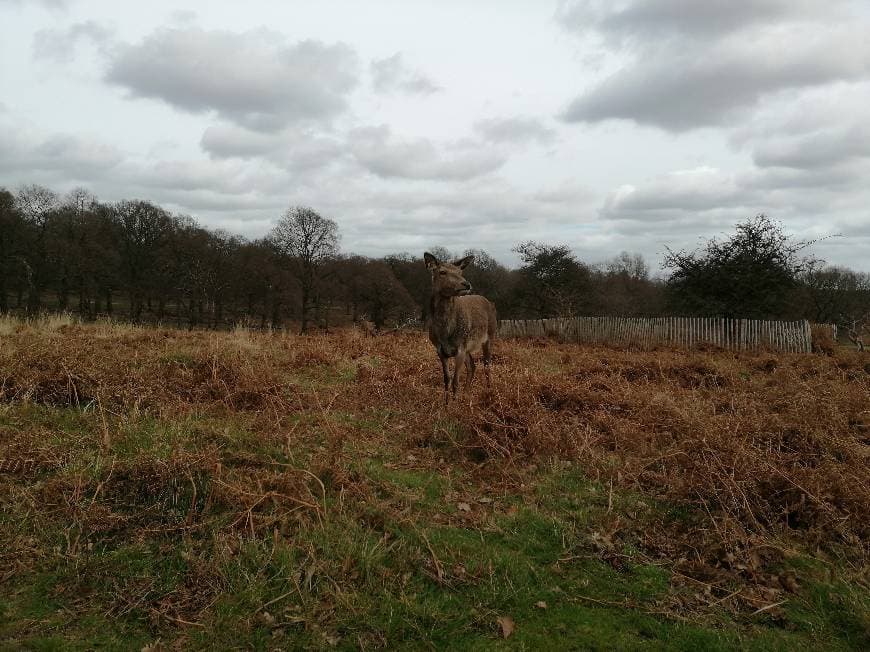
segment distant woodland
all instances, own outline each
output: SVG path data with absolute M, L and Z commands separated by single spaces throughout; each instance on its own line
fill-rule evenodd
M 226 328 L 241 323 L 254 327 L 322 329 L 360 319 L 371 320 L 380 330 L 414 323 L 425 317 L 431 285 L 420 251 L 400 252 L 375 259 L 340 249 L 340 225 L 310 207 L 290 206 L 265 238 L 254 240 L 204 227 L 188 216 L 174 214 L 149 201 L 131 199 L 106 204 L 82 188 L 62 196 L 43 186 L 28 185 L 12 191 L 0 188 L 0 312 L 24 315 L 61 311 L 76 313 L 85 319 L 105 317 L 188 327 Z M 796 241 L 768 216 L 757 214 L 736 225 L 731 235 L 710 241 L 696 251 L 667 251 L 662 269 L 653 274 L 641 254 L 621 252 L 601 264 L 579 260 L 568 243 L 522 242 L 514 247 L 521 264 L 509 269 L 481 248 L 451 252 L 435 246 L 429 250 L 443 260 L 474 253 L 474 264 L 465 272 L 475 291 L 496 302 L 500 318 L 540 318 L 582 315 L 656 316 L 675 315 L 808 320 L 852 326 L 870 314 L 870 275 L 819 261 L 810 255 L 812 241 Z

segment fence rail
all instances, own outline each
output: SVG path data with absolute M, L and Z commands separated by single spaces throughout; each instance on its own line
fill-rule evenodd
M 739 319 L 672 317 L 656 318 L 578 317 L 531 320 L 500 320 L 499 335 L 505 337 L 550 336 L 566 342 L 601 343 L 649 348 L 662 345 L 689 348 L 701 345 L 709 345 L 731 350 L 770 350 L 793 353 L 812 352 L 810 325 L 808 321 L 774 321 Z

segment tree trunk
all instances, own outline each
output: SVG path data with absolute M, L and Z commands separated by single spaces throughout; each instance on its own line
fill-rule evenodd
M 272 312 L 272 327 L 276 329 L 280 327 L 281 323 L 280 307 L 280 301 L 277 296 L 273 295 Z
M 85 293 L 84 284 L 79 284 L 79 290 L 78 311 L 81 316 L 90 319 L 90 312 L 87 299 Z
M 64 274 L 61 279 L 60 289 L 59 294 L 59 309 L 65 311 L 68 307 L 68 299 L 69 291 L 68 280 L 66 274 Z
M 301 334 L 306 334 L 308 330 L 309 314 L 309 292 L 307 287 L 303 284 L 302 291 L 301 330 Z

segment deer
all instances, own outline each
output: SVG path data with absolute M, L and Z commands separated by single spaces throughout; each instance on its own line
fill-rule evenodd
M 867 323 L 870 322 L 870 311 L 861 318 L 853 320 L 847 326 L 847 337 L 856 347 L 859 352 L 865 351 L 864 333 Z
M 445 405 L 449 404 L 451 388 L 454 400 L 458 393 L 460 369 L 467 366 L 467 385 L 469 391 L 474 379 L 476 365 L 473 357 L 482 353 L 487 386 L 491 385 L 490 369 L 492 357 L 492 343 L 495 338 L 497 326 L 495 305 L 483 296 L 471 294 L 472 286 L 463 276 L 464 270 L 474 260 L 472 255 L 453 262 L 442 262 L 429 252 L 424 252 L 424 262 L 432 277 L 432 291 L 427 322 L 429 338 L 435 348 L 441 365 L 445 394 Z M 454 357 L 454 368 L 452 381 L 448 370 L 448 361 Z
M 359 332 L 366 337 L 374 337 L 379 334 L 376 326 L 373 322 L 369 320 L 367 315 L 363 315 L 362 317 L 354 320 L 354 323 Z

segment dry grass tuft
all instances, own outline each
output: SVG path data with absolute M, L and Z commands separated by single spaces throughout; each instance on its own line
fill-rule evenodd
M 828 355 L 833 355 L 836 347 L 836 344 L 832 336 L 830 326 L 818 324 L 811 325 L 811 340 L 813 353 L 822 353 Z

